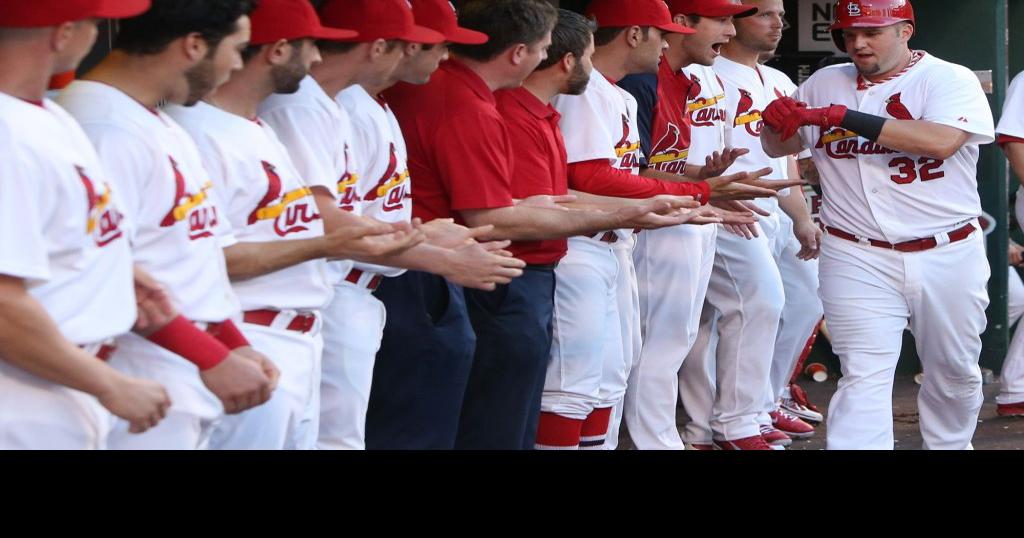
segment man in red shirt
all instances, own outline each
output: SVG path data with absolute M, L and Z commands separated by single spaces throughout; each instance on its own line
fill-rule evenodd
M 685 223 L 695 215 L 677 210 L 688 204 L 683 200 L 653 201 L 610 211 L 572 210 L 554 204 L 565 199 L 549 194 L 516 205 L 513 183 L 517 183 L 512 156 L 521 151 L 506 126 L 493 91 L 518 87 L 544 58 L 557 12 L 540 0 L 497 0 L 465 4 L 458 24 L 490 36 L 486 44 L 452 46 L 453 54 L 425 86 L 402 85 L 384 93 L 399 121 L 408 146 L 410 172 L 416 185 L 412 192 L 414 215 L 426 221 L 449 217 L 471 226 L 494 225 L 493 237 L 534 243 L 516 244 L 517 251 L 530 265 L 521 277 L 490 292 L 464 291 L 438 277 L 410 271 L 377 291 L 391 312 L 402 312 L 400 319 L 389 318 L 375 371 L 367 424 L 367 447 L 502 449 L 532 448 L 550 342 L 550 312 L 554 283 L 552 269 L 562 252 L 557 242 L 544 244 L 547 240 L 623 227 L 652 227 Z

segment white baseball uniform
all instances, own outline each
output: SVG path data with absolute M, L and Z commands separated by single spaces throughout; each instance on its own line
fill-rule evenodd
M 324 259 L 309 261 L 257 277 L 233 281 L 232 285 L 245 312 L 268 310 L 278 313 L 270 326 L 244 322 L 239 326 L 251 344 L 272 359 L 280 372 L 279 385 L 268 402 L 247 412 L 226 417 L 217 424 L 211 437 L 210 447 L 217 449 L 310 449 L 315 447 L 319 418 L 318 402 L 320 362 L 323 344 L 318 322 L 311 327 L 287 328 L 296 316 L 318 316 L 333 296 Z M 193 107 L 169 106 L 167 111 L 195 140 L 220 201 L 226 223 L 239 243 L 259 243 L 318 238 L 323 235 L 323 224 L 310 188 L 297 172 L 286 150 L 268 125 L 259 119 L 249 120 L 201 101 Z
M 844 64 L 819 70 L 799 88 L 795 98 L 816 107 L 840 104 L 861 112 L 899 120 L 918 119 L 967 131 L 969 140 L 949 159 L 940 160 L 890 149 L 838 127 L 823 133 L 819 127 L 801 127 L 799 134 L 805 147 L 811 147 L 823 190 L 822 223 L 863 239 L 858 243 L 828 233 L 823 242 L 820 266 L 820 290 L 833 348 L 841 359 L 843 376 L 829 406 L 827 447 L 831 449 L 893 449 L 891 389 L 904 329 L 911 328 L 926 376 L 918 398 L 921 428 L 925 449 L 969 449 L 983 397 L 978 362 L 988 300 L 986 285 L 990 273 L 980 229 L 953 243 L 948 234 L 976 221 L 982 210 L 975 177 L 979 146 L 994 141 L 993 118 L 977 78 L 970 70 L 915 50 L 912 64 L 895 76 L 875 84 L 860 80 L 854 64 Z M 869 239 L 897 243 L 933 237 L 939 246 L 918 252 L 907 253 L 866 244 Z
M 329 331 L 321 389 L 330 406 L 323 408 L 321 414 L 322 431 L 318 445 L 320 449 L 343 448 L 361 449 L 365 447 L 365 424 L 376 354 L 380 346 L 386 319 L 385 307 L 365 284 L 371 280 L 401 275 L 405 270 L 356 262 L 352 270 L 362 274 L 359 285 L 343 279 L 335 284 L 335 299 L 332 303 L 327 325 Z M 358 179 L 355 186 L 356 203 L 361 205 L 361 214 L 386 222 L 410 221 L 412 208 L 409 175 L 405 142 L 395 116 L 385 103 L 369 95 L 361 85 L 352 85 L 334 97 L 337 104 L 349 116 L 351 129 L 349 150 L 355 164 L 351 170 Z
M 235 240 L 222 230 L 223 218 L 196 145 L 182 128 L 161 110 L 150 110 L 116 88 L 92 81 L 77 81 L 63 91 L 59 101 L 77 119 L 97 149 L 114 189 L 120 192 L 125 214 L 133 225 L 131 238 L 134 261 L 164 285 L 184 316 L 200 324 L 222 321 L 239 316 L 240 306 L 228 280 L 222 249 Z M 223 416 L 223 404 L 203 385 L 195 365 L 139 336 L 128 334 L 118 338 L 118 347 L 109 364 L 131 375 L 163 382 L 173 402 L 167 416 L 159 425 L 140 435 L 129 434 L 127 421 L 118 420 L 109 438 L 112 449 L 188 449 L 204 447 L 213 422 Z
M 320 389 L 320 421 L 317 445 L 320 449 L 365 449 L 365 420 L 373 362 L 380 343 L 385 317 L 384 307 L 367 289 L 375 280 L 377 272 L 357 269 L 351 261 L 331 261 L 334 298 L 324 310 L 324 345 Z M 339 208 L 358 214 L 363 214 L 364 204 L 359 184 L 364 178 L 360 177 L 356 147 L 358 143 L 350 115 L 334 98 L 326 93 L 316 80 L 309 76 L 303 80 L 297 93 L 273 95 L 260 106 L 260 116 L 272 126 L 290 153 L 301 174 L 313 185 L 328 189 L 337 197 Z
M 0 93 L 0 144 L 5 158 L 0 159 L 0 249 L 5 253 L 0 261 L 0 274 L 23 279 L 29 294 L 41 304 L 67 339 L 95 354 L 99 345 L 131 329 L 136 317 L 131 256 L 120 201 L 113 191 L 93 147 L 76 122 L 52 100 L 34 104 Z M 105 448 L 112 417 L 92 396 L 45 380 L 0 359 L 0 449 L 94 449 Z
M 643 345 L 639 357 L 630 372 L 623 404 L 623 413 L 633 445 L 639 449 L 683 449 L 683 443 L 680 437 L 676 419 L 680 369 L 697 335 L 699 320 L 713 264 L 717 226 L 674 226 L 638 234 L 633 257 L 636 268 L 639 293 L 640 318 Z M 654 154 L 647 159 L 653 169 L 682 174 L 686 161 L 703 166 L 706 157 L 724 146 L 723 112 L 718 106 L 717 80 L 706 83 L 701 79 L 715 78 L 708 67 L 691 66 L 683 69 L 683 73 L 690 81 L 694 99 L 683 97 L 689 123 L 675 128 L 680 140 L 674 147 L 686 153 L 680 161 L 668 161 Z M 652 141 L 652 148 L 664 145 Z
M 1011 342 L 1000 375 L 1000 392 L 996 399 L 999 404 L 1018 403 L 1024 401 L 1024 331 L 1017 329 Z M 996 131 L 999 134 L 1024 140 L 1024 71 L 1013 78 L 1010 84 Z M 1021 315 L 1015 309 L 1018 292 L 1024 294 L 1018 274 L 1011 267 L 1008 293 L 1010 301 L 1008 309 L 1008 326 L 1012 326 Z M 1018 223 L 1024 223 L 1024 186 L 1018 186 L 1015 205 L 1015 212 Z
M 542 400 L 542 411 L 584 421 L 593 410 L 614 407 L 620 402 L 625 391 L 628 369 L 639 352 L 640 343 L 636 278 L 631 257 L 634 241 L 632 230 L 614 230 L 615 242 L 601 241 L 599 237 L 571 237 L 568 242 L 568 252 L 555 270 L 556 280 L 553 317 L 552 361 L 548 368 Z M 561 115 L 560 128 L 564 136 L 569 163 L 607 159 L 611 166 L 636 173 L 639 169 L 640 141 L 636 118 L 636 102 L 629 93 L 616 86 L 594 68 L 587 90 L 580 96 L 559 95 L 551 103 Z M 603 448 L 614 449 L 617 441 L 617 419 L 613 416 Z

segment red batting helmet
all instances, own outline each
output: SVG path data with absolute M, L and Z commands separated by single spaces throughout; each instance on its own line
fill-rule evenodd
M 842 33 L 842 29 L 855 28 L 868 28 L 889 26 L 901 22 L 915 23 L 913 8 L 909 0 L 838 0 L 834 9 L 834 21 L 830 28 L 835 43 L 841 51 L 846 52 L 845 44 Z

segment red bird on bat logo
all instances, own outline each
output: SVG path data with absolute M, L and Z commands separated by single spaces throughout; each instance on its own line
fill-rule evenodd
M 690 74 L 690 86 L 687 95 L 687 101 L 693 101 L 697 99 L 701 94 L 703 89 L 702 88 L 700 80 L 696 75 Z
M 753 98 L 751 93 L 744 89 L 738 89 L 740 96 L 737 104 L 737 108 L 734 121 L 734 127 L 738 127 L 742 125 L 751 136 L 759 137 L 763 126 L 763 122 L 760 111 L 753 108 L 754 104 Z
M 407 169 L 399 173 L 398 168 L 399 162 L 395 146 L 392 142 L 389 147 L 389 162 L 385 171 L 375 186 L 363 196 L 363 200 L 370 202 L 379 199 L 384 199 L 383 211 L 395 211 L 403 208 L 405 199 L 410 197 L 407 185 L 409 174 Z
M 93 235 L 94 239 L 98 247 L 103 247 L 123 236 L 119 226 L 124 217 L 121 213 L 111 206 L 111 190 L 109 184 L 104 184 L 105 191 L 101 194 L 97 193 L 95 185 L 91 178 L 87 175 L 84 168 L 76 166 L 76 170 L 85 189 L 88 207 L 87 232 Z
M 625 115 L 621 115 L 622 125 L 622 130 L 623 134 L 619 142 L 615 146 L 617 149 L 627 147 L 629 146 L 629 140 L 630 130 L 628 121 L 628 117 Z
M 739 89 L 740 97 L 737 107 L 736 114 L 737 118 L 750 111 L 753 106 L 753 100 L 751 94 L 747 90 Z
M 886 112 L 895 119 L 902 120 L 911 120 L 915 119 L 905 105 L 901 101 L 901 93 L 896 93 L 888 98 L 886 101 Z

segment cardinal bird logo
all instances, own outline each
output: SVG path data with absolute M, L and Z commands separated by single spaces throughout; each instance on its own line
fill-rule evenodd
M 690 79 L 690 86 L 688 90 L 687 97 L 687 101 L 693 101 L 697 99 L 701 94 L 703 90 L 701 85 L 700 80 L 696 75 L 691 74 Z
M 629 124 L 629 119 L 624 113 L 621 117 L 622 123 L 622 138 L 616 143 L 615 148 L 617 157 L 623 157 L 638 150 L 640 146 L 639 142 L 633 143 L 631 144 L 629 140 L 631 132 Z
M 262 161 L 261 163 L 268 181 L 268 188 L 266 193 L 249 217 L 247 222 L 251 225 L 256 223 L 260 218 L 261 210 L 268 207 L 280 197 L 282 189 L 282 181 L 275 168 L 270 162 Z
M 688 149 L 685 148 L 686 144 L 683 140 L 681 131 L 678 126 L 673 123 L 667 123 L 668 130 L 654 145 L 653 155 L 649 160 L 650 165 L 659 170 L 671 173 L 679 173 L 688 155 Z
M 370 202 L 379 199 L 384 199 L 384 211 L 392 211 L 403 208 L 402 202 L 407 196 L 406 189 L 402 187 L 409 177 L 408 169 L 398 174 L 398 158 L 395 147 L 392 142 L 389 147 L 389 163 L 377 184 L 363 196 L 363 200 Z
M 748 91 L 743 89 L 739 89 L 740 97 L 737 107 L 736 116 L 738 118 L 748 112 L 753 106 L 753 101 L 751 93 Z
M 185 180 L 178 167 L 177 163 L 172 157 L 168 156 L 169 161 L 173 171 L 175 183 L 175 194 L 172 209 L 163 219 L 161 223 L 161 227 L 168 227 L 174 225 L 178 220 L 179 209 L 183 204 L 187 204 L 187 198 L 186 193 Z
M 737 106 L 734 122 L 734 127 L 743 126 L 750 135 L 755 137 L 759 137 L 763 124 L 760 110 L 753 109 L 754 103 L 752 95 L 750 92 L 744 89 L 738 89 L 740 96 Z
M 886 112 L 895 119 L 902 120 L 913 120 L 914 118 L 906 107 L 901 101 L 901 93 L 896 93 L 888 98 L 886 101 Z

